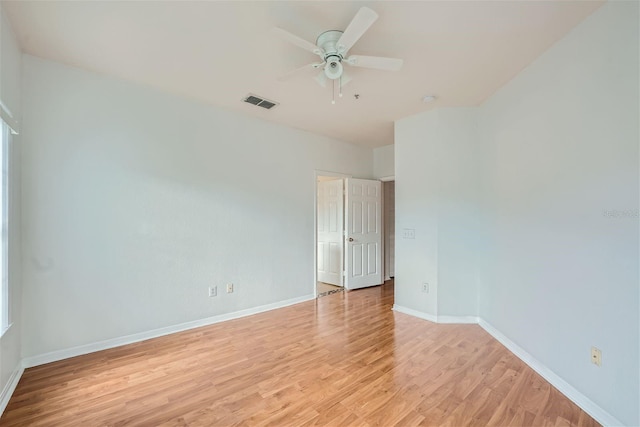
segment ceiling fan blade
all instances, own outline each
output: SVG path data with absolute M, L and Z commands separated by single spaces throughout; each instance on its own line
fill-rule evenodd
M 361 37 L 376 20 L 377 20 L 378 16 L 376 12 L 366 7 L 361 7 L 338 41 L 337 46 L 338 52 L 342 54 L 348 51 Z
M 340 83 L 342 87 L 346 86 L 352 79 L 350 75 L 348 73 L 344 72 L 343 73 L 341 77 L 341 81 Z
M 319 85 L 323 87 L 326 87 L 327 85 L 327 80 L 328 80 L 323 70 L 321 72 L 317 74 L 315 78 L 314 78 Z
M 352 55 L 345 60 L 350 65 L 358 67 L 371 68 L 383 70 L 394 71 L 400 70 L 403 64 L 403 59 L 373 56 Z
M 284 81 L 288 80 L 300 72 L 305 70 L 322 68 L 321 67 L 325 64 L 323 63 L 310 63 L 312 64 L 307 64 L 303 66 L 288 72 L 285 74 L 279 77 L 278 78 L 279 81 Z
M 303 39 L 287 31 L 277 27 L 272 28 L 272 32 L 276 34 L 283 39 L 295 45 L 311 52 L 322 57 L 324 53 L 322 49 L 314 44 Z

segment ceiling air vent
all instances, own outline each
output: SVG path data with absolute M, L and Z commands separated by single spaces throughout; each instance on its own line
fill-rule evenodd
M 276 102 L 265 99 L 252 94 L 250 94 L 244 98 L 243 101 L 252 104 L 266 109 L 270 109 L 279 104 Z

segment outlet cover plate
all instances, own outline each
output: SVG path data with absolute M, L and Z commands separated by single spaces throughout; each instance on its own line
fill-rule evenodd
M 599 366 L 603 365 L 602 364 L 602 354 L 601 350 L 595 347 L 591 347 L 591 362 L 596 365 Z
M 402 235 L 403 239 L 415 239 L 415 229 L 411 229 L 405 228 L 404 230 L 403 228 L 403 233 Z

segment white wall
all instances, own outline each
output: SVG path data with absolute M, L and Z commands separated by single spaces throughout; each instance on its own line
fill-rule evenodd
M 439 187 L 438 216 L 438 316 L 477 316 L 478 281 L 477 261 L 479 230 L 479 186 L 478 144 L 475 108 L 445 108 L 438 111 L 439 124 L 438 131 L 439 146 L 438 163 Z
M 373 172 L 375 178 L 383 178 L 395 176 L 394 157 L 394 153 L 395 147 L 393 144 L 381 147 L 379 147 L 373 150 Z
M 639 89 L 638 48 L 638 2 L 608 2 L 486 102 L 479 111 L 484 158 L 486 232 L 480 306 L 481 316 L 586 396 L 627 425 L 640 425 L 639 355 L 638 196 Z M 603 365 L 599 368 L 590 363 L 590 346 L 598 346 L 603 352 Z M 610 210 L 633 211 L 631 218 L 607 218 L 602 213 Z
M 20 370 L 21 348 L 21 257 L 20 234 L 20 136 L 14 136 L 10 161 L 11 174 L 9 178 L 10 183 L 9 244 L 9 308 L 11 326 L 0 339 L 0 411 L 6 402 L 4 399 L 8 399 L 11 386 L 15 386 L 15 381 Z M 7 19 L 0 4 L 0 99 L 18 121 L 21 119 L 21 54 Z
M 313 294 L 315 169 L 329 170 L 366 178 L 372 176 L 372 150 L 235 114 L 138 86 L 32 57 L 24 56 L 23 218 L 24 246 L 24 357 L 71 347 Z M 208 286 L 218 285 L 218 297 L 208 298 Z M 223 288 L 227 282 L 234 282 L 235 292 L 227 295 Z
M 478 180 L 476 112 L 474 108 L 447 108 L 428 111 L 396 122 L 395 146 L 396 192 L 396 306 L 421 311 L 431 316 L 477 316 L 477 277 L 476 256 L 478 248 L 478 235 L 479 185 Z M 415 239 L 402 238 L 404 228 L 415 229 Z M 424 282 L 429 283 L 429 293 L 424 293 L 421 287 Z
M 396 241 L 395 296 L 394 305 L 436 316 L 437 312 L 438 272 L 438 235 L 439 169 L 438 148 L 439 142 L 437 134 L 438 124 L 438 112 L 434 110 L 407 118 L 395 122 L 395 172 Z M 415 239 L 405 239 L 403 235 L 405 230 L 415 230 Z M 430 293 L 423 293 L 421 287 L 424 282 L 429 283 Z
M 20 119 L 21 107 L 21 53 L 7 17 L 0 6 L 0 99 L 5 106 L 10 110 L 16 120 Z
M 405 228 L 416 228 L 416 240 L 397 240 L 396 303 L 438 321 L 444 316 L 477 316 L 583 397 L 574 395 L 609 422 L 640 425 L 639 234 L 639 37 L 638 2 L 608 2 L 477 109 L 440 109 L 396 122 L 396 208 L 398 235 Z M 419 281 L 437 278 L 437 295 L 420 294 Z M 603 356 L 602 368 L 590 363 L 590 346 L 601 348 Z M 477 291 L 478 302 L 465 298 Z

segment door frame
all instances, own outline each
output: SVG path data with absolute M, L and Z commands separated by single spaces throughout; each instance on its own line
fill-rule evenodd
M 330 171 L 320 170 L 316 169 L 314 172 L 313 180 L 313 216 L 314 220 L 313 222 L 314 226 L 313 233 L 313 283 L 314 297 L 318 298 L 318 291 L 317 287 L 318 279 L 318 274 L 317 270 L 318 266 L 318 256 L 317 252 L 318 238 L 318 216 L 317 212 L 318 206 L 318 199 L 317 195 L 318 191 L 318 178 L 322 176 L 331 177 L 335 177 L 343 179 L 353 177 L 353 175 Z
M 381 180 L 383 189 L 382 192 L 382 209 L 383 211 L 382 218 L 384 234 L 383 239 L 383 262 L 384 266 L 383 273 L 383 277 L 384 281 L 390 280 L 390 276 L 386 264 L 386 259 L 388 248 L 386 242 L 386 236 L 388 224 L 388 219 L 386 214 L 386 206 L 388 202 L 384 188 L 384 182 L 394 182 L 395 186 L 395 175 L 391 175 L 379 179 Z M 394 208 L 395 206 L 395 196 L 394 198 Z M 394 219 L 395 221 L 395 214 Z M 395 267 L 394 272 L 395 274 Z

